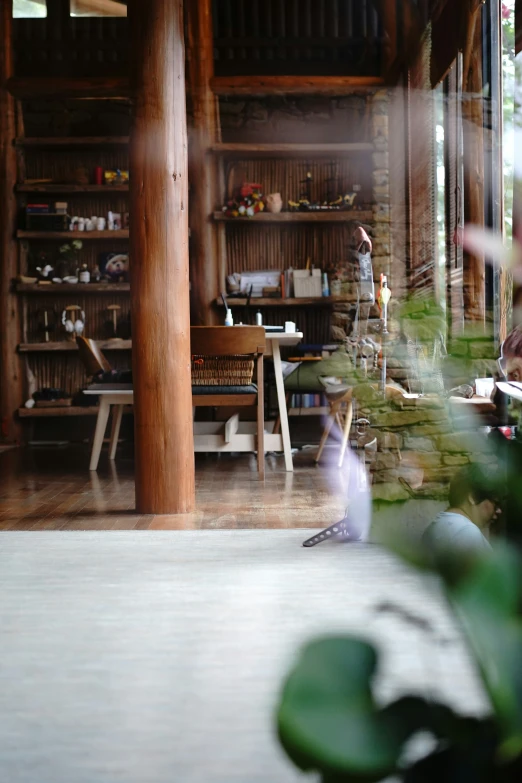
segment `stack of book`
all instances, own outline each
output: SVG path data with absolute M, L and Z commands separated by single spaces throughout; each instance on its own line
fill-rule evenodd
M 28 204 L 25 209 L 26 217 L 26 229 L 38 231 L 65 231 L 68 229 L 67 202 L 56 202 L 51 204 Z
M 293 394 L 291 400 L 291 408 L 314 408 L 325 407 L 328 405 L 324 395 L 319 393 L 303 393 L 301 394 Z

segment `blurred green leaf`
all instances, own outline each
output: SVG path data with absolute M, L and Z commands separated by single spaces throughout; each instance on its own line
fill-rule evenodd
M 453 585 L 447 585 L 448 595 L 455 609 L 473 653 L 496 714 L 501 738 L 500 752 L 503 758 L 512 759 L 522 753 L 522 623 L 517 611 L 521 587 L 521 564 L 518 554 L 502 545 L 486 558 L 477 560 L 464 578 Z
M 394 770 L 401 750 L 400 734 L 387 718 L 376 709 L 371 689 L 371 681 L 375 673 L 377 656 L 372 646 L 358 639 L 333 637 L 316 640 L 304 648 L 296 665 L 285 683 L 278 713 L 278 727 L 282 744 L 293 761 L 303 770 L 318 769 L 334 774 L 349 775 L 341 779 L 349 781 L 377 781 Z

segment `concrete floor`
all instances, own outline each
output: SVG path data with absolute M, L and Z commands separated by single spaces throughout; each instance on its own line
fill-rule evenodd
M 380 699 L 387 700 L 408 690 L 431 694 L 470 714 L 485 710 L 485 699 L 467 657 L 454 622 L 440 596 L 437 583 L 411 571 L 376 545 L 323 544 L 310 550 L 300 547 L 309 530 L 199 530 L 195 531 L 5 532 L 0 538 L 0 780 L 10 783 L 287 783 L 305 779 L 287 762 L 274 737 L 273 714 L 283 676 L 303 641 L 322 633 L 354 632 L 377 642 L 382 655 L 377 687 Z M 378 610 L 383 603 L 396 603 L 429 623 L 425 631 L 405 618 Z

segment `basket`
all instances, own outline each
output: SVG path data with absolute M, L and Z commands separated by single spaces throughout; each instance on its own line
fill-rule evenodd
M 254 361 L 251 357 L 241 356 L 203 357 L 199 356 L 193 356 L 191 365 L 192 377 L 192 385 L 197 386 L 246 386 L 252 384 Z
M 322 296 L 322 290 L 321 269 L 316 269 L 312 270 L 293 270 L 294 294 L 296 298 L 314 298 Z

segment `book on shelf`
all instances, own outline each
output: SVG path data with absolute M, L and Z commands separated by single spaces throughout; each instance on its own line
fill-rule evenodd
M 301 408 L 305 409 L 325 407 L 327 403 L 324 395 L 319 393 L 302 393 L 298 394 L 293 394 L 291 398 L 291 408 Z

